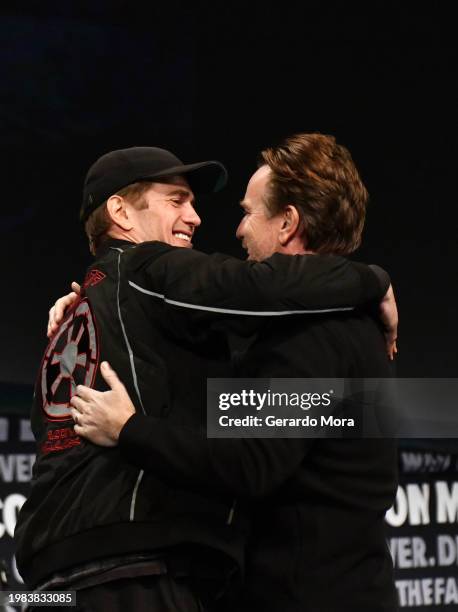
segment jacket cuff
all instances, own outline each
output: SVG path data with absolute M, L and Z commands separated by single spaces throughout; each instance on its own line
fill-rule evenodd
M 130 417 L 121 430 L 118 441 L 119 449 L 122 455 L 132 463 L 136 465 L 140 458 L 139 448 L 142 448 L 147 439 L 151 439 L 151 428 L 147 426 L 153 417 L 148 416 L 136 413 Z

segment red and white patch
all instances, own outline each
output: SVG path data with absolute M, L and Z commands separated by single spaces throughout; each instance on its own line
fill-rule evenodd
M 71 416 L 69 405 L 71 397 L 75 394 L 76 386 L 80 384 L 91 387 L 94 381 L 99 361 L 99 348 L 98 337 L 95 320 L 89 302 L 85 299 L 79 302 L 68 318 L 64 320 L 56 334 L 48 346 L 44 357 L 40 373 L 42 400 L 42 407 L 48 419 L 53 421 L 70 420 Z
M 87 274 L 84 280 L 83 285 L 83 289 L 94 286 L 103 281 L 106 277 L 105 273 L 101 271 L 96 269 L 91 269 Z

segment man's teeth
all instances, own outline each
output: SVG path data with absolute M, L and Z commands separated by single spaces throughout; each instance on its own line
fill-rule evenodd
M 191 241 L 191 237 L 186 234 L 179 232 L 174 232 L 174 236 L 178 237 L 179 238 L 190 242 Z

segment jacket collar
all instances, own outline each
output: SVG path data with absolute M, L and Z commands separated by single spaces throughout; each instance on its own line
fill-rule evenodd
M 112 248 L 121 248 L 123 251 L 127 248 L 132 248 L 136 246 L 136 243 L 130 241 L 108 237 L 99 247 L 96 252 L 96 258 L 98 259 L 104 255 Z

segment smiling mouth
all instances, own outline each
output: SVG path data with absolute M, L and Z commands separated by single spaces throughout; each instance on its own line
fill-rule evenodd
M 186 234 L 181 232 L 173 232 L 173 235 L 178 238 L 184 240 L 188 242 L 191 242 L 191 235 Z

